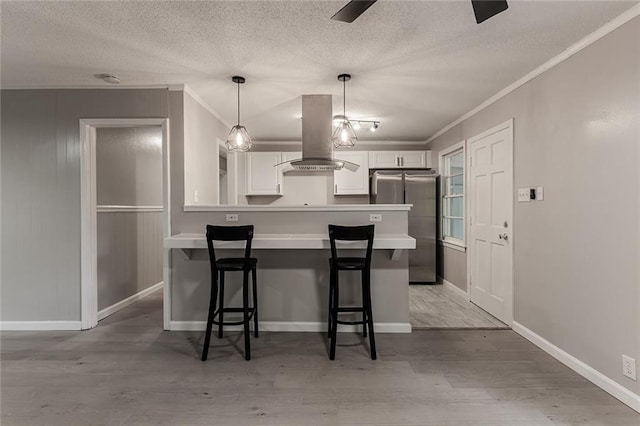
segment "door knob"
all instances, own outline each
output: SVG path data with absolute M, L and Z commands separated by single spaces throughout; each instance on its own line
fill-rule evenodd
M 509 240 L 508 239 L 508 235 L 505 233 L 503 233 L 498 235 L 499 239 L 503 239 L 505 241 Z

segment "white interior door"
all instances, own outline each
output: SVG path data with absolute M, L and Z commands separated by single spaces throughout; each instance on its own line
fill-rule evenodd
M 513 139 L 512 120 L 469 140 L 468 148 L 470 189 L 469 194 L 469 209 L 470 213 L 468 255 L 470 297 L 472 302 L 510 326 L 513 320 L 513 252 L 512 248 L 513 210 Z

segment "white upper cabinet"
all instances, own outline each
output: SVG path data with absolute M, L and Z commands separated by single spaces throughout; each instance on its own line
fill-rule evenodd
M 403 151 L 398 153 L 401 159 L 401 167 L 410 168 L 431 168 L 430 155 L 431 157 L 431 151 Z
M 365 151 L 338 151 L 334 153 L 334 158 L 351 162 L 359 165 L 358 170 L 354 172 L 347 169 L 346 167 L 340 170 L 334 171 L 334 195 L 369 195 L 369 154 Z
M 369 166 L 372 168 L 395 168 L 399 167 L 399 162 L 397 153 L 393 151 L 369 151 Z
M 431 151 L 369 151 L 369 168 L 431 168 Z
M 246 182 L 247 186 L 246 191 L 246 195 L 283 195 L 282 174 L 282 167 L 275 167 L 275 165 L 283 162 L 281 152 L 249 152 L 246 156 L 246 172 L 247 170 Z

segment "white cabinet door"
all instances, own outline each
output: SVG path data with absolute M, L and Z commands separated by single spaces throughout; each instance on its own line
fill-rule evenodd
M 341 170 L 334 171 L 334 195 L 369 195 L 369 174 L 368 153 L 364 151 L 341 151 L 339 152 L 334 152 L 334 158 L 351 162 L 359 165 L 358 170 L 354 172 L 344 168 Z
M 282 168 L 273 166 L 282 162 L 281 152 L 249 152 L 246 156 L 247 182 L 246 195 L 283 195 L 282 174 Z
M 423 168 L 427 167 L 426 156 L 426 151 L 402 151 L 396 153 L 400 159 L 400 167 L 407 168 Z
M 392 151 L 369 151 L 369 168 L 396 168 L 400 167 L 399 158 L 396 152 Z
M 369 168 L 431 168 L 431 151 L 369 151 Z

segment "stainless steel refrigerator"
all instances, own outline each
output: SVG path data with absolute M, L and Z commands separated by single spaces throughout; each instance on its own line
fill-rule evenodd
M 409 282 L 414 283 L 432 283 L 436 281 L 436 246 L 437 224 L 437 175 L 427 170 L 372 170 L 370 177 L 370 204 L 414 204 L 408 215 L 408 234 L 416 239 L 416 250 L 409 250 Z

